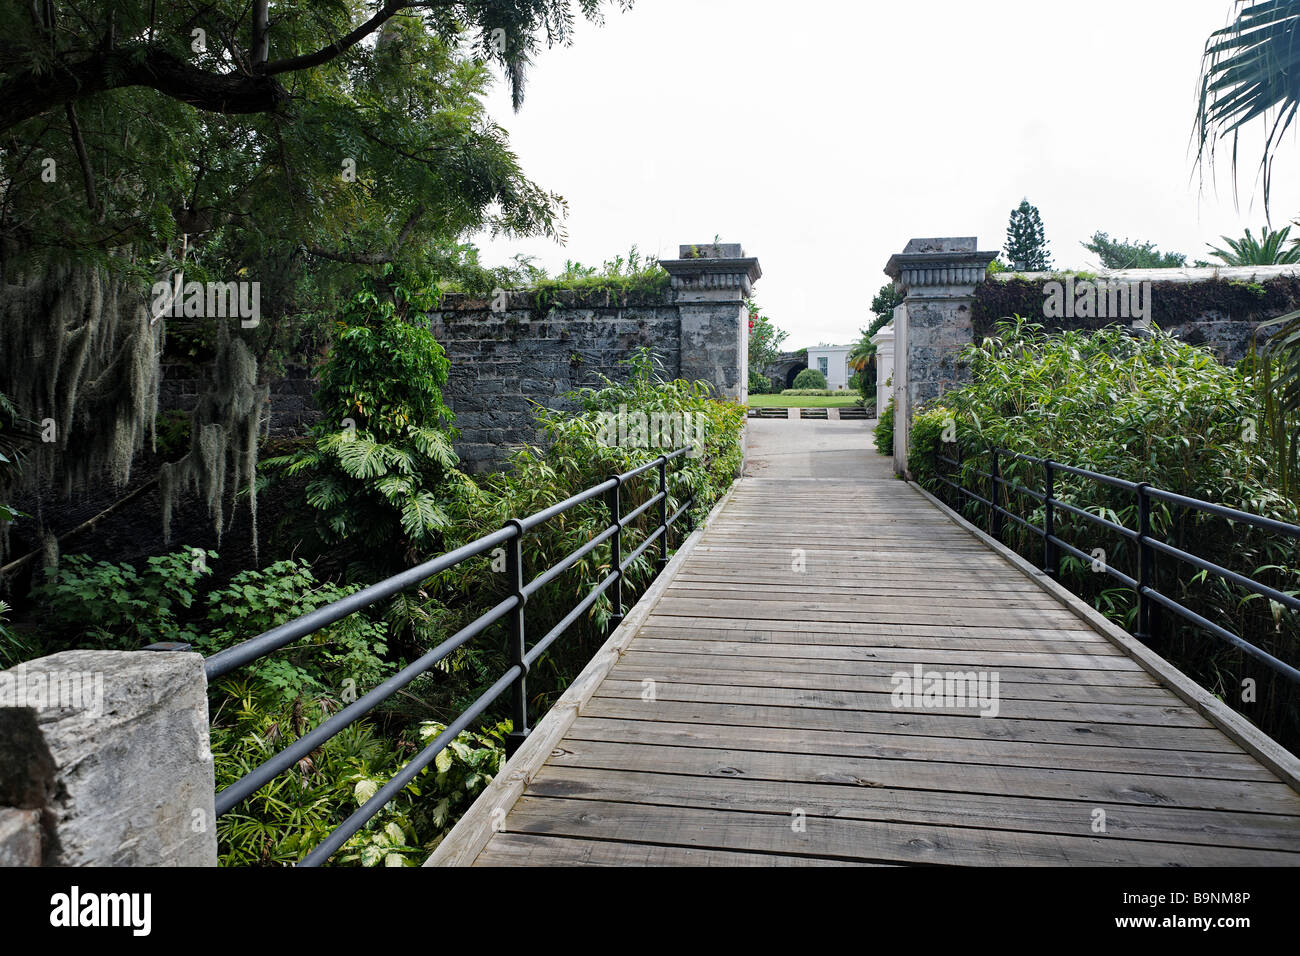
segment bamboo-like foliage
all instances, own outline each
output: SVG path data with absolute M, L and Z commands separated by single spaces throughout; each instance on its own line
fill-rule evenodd
M 1263 400 L 1278 393 L 1248 372 L 1221 365 L 1208 350 L 1186 344 L 1158 330 L 1140 339 L 1119 328 L 1051 335 L 1019 318 L 998 323 L 997 335 L 966 351 L 972 382 L 950 392 L 914 416 L 908 465 L 921 482 L 987 528 L 987 507 L 956 495 L 936 477 L 941 474 L 987 498 L 993 448 L 1004 448 L 1299 524 L 1300 504 L 1283 493 L 1281 472 L 1270 445 Z M 1212 636 L 1166 613 L 1158 616 L 1156 644 L 1160 652 L 1287 745 L 1300 745 L 1300 695 L 1281 677 Z M 1151 515 L 1153 536 L 1289 594 L 1300 594 L 1300 556 L 1294 539 L 1154 500 Z M 1183 563 L 1162 557 L 1156 561 L 1157 590 L 1286 661 L 1300 660 L 1300 615 Z M 1107 566 L 1136 577 L 1136 550 L 1131 540 L 1059 508 L 1056 513 L 1057 536 L 1095 558 L 1090 562 L 1067 556 L 1060 563 L 1061 582 L 1131 630 L 1136 612 L 1132 591 L 1101 570 Z M 1131 529 L 1137 526 L 1136 495 L 1092 480 L 1058 471 L 1054 488 L 1057 499 Z M 1002 455 L 1000 471 L 1011 487 L 997 493 L 1000 505 L 1041 529 L 1046 508 L 1026 492 L 1044 490 L 1043 467 Z M 1009 520 L 1004 523 L 1005 541 L 1037 564 L 1045 559 L 1041 537 Z M 1256 702 L 1242 702 L 1242 680 L 1258 682 Z M 939 454 L 962 461 L 958 471 L 938 461 Z

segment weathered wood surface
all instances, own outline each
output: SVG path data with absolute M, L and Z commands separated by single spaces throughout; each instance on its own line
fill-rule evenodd
M 745 479 L 654 603 L 545 762 L 536 767 L 475 860 L 477 865 L 991 865 L 1300 865 L 1300 794 L 1116 646 L 888 471 L 887 462 L 863 451 L 857 473 L 826 480 L 794 476 L 774 458 Z M 998 675 L 998 714 L 982 717 L 978 708 L 894 707 L 891 676 L 919 664 L 926 671 L 972 671 Z

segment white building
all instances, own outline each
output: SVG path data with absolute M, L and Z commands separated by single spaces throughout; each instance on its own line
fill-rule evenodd
M 808 348 L 808 367 L 819 371 L 826 377 L 828 389 L 846 389 L 851 375 L 847 359 L 853 345 L 821 345 Z

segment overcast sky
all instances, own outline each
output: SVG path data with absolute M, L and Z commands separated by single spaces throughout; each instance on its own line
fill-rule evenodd
M 531 71 L 523 111 L 513 114 L 503 82 L 488 101 L 533 180 L 567 198 L 567 243 L 478 239 L 489 264 L 526 252 L 554 272 L 569 258 L 594 265 L 637 244 L 645 252 L 673 258 L 680 243 L 739 242 L 764 268 L 755 292 L 766 313 L 790 334 L 786 347 L 852 342 L 869 319 L 869 300 L 884 282 L 883 265 L 913 237 L 976 235 L 982 249 L 1002 249 L 1009 212 L 1024 196 L 1040 208 L 1056 266 L 1094 269 L 1098 263 L 1079 243 L 1099 229 L 1207 259 L 1206 243 L 1265 221 L 1254 179 L 1258 136 L 1244 145 L 1239 207 L 1234 203 L 1227 161 L 1202 191 L 1190 150 L 1201 53 L 1208 34 L 1227 23 L 1231 0 L 1090 0 L 1086 5 L 1048 0 L 913 0 L 903 3 L 874 0 L 639 0 L 629 13 L 610 12 L 603 28 L 583 25 L 573 46 L 545 52 Z M 1275 228 L 1300 212 L 1299 151 L 1290 135 L 1276 165 L 1271 206 Z

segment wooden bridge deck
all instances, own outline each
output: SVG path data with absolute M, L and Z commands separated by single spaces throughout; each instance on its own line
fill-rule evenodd
M 1300 862 L 1300 794 L 1105 637 L 888 470 L 888 463 L 865 450 L 866 427 L 856 423 L 750 422 L 756 454 L 747 475 L 683 562 L 555 745 L 523 769 L 517 791 L 494 808 L 498 819 L 471 852 L 459 828 L 431 861 L 488 865 L 622 864 L 769 865 L 993 864 L 1294 865 Z M 989 672 L 999 677 L 999 712 L 893 706 L 891 676 L 920 664 L 925 671 Z

